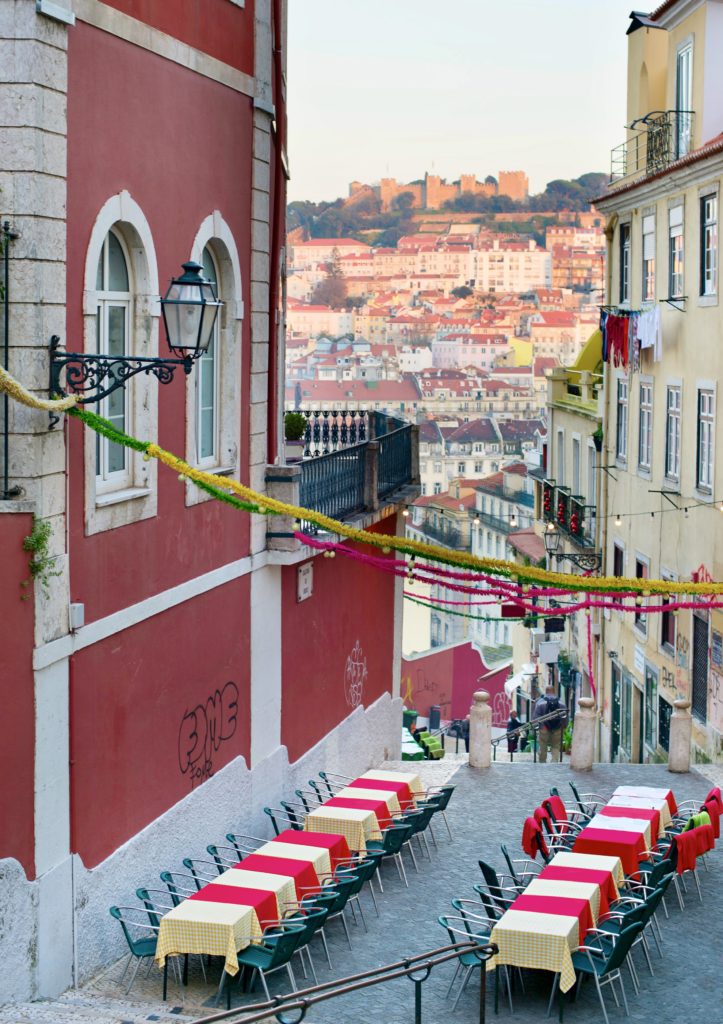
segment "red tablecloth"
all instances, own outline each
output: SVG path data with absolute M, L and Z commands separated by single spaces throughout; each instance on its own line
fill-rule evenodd
M 392 822 L 386 802 L 379 799 L 359 799 L 343 797 L 335 797 L 324 802 L 324 807 L 336 807 L 372 811 L 376 814 L 378 825 L 380 830 L 386 829 Z
M 548 865 L 541 872 L 539 877 L 545 879 L 563 881 L 585 882 L 597 884 L 600 889 L 600 900 L 599 915 L 601 916 L 607 913 L 610 905 L 618 896 L 617 889 L 612 873 L 606 870 Z
M 673 816 L 677 813 L 677 804 L 674 796 L 671 789 L 666 793 L 666 799 L 668 803 L 670 811 Z
M 529 895 L 524 893 L 515 899 L 510 909 L 514 910 L 570 916 L 578 918 L 578 945 L 587 931 L 593 927 L 593 918 L 588 899 L 581 898 Z
M 642 834 L 610 829 L 588 828 L 581 831 L 575 842 L 573 848 L 574 852 L 619 857 L 622 863 L 624 872 L 629 875 L 637 874 L 640 858 L 644 856 L 645 846 L 645 840 Z
M 277 900 L 274 892 L 232 885 L 228 885 L 217 883 L 209 883 L 196 893 L 192 895 L 190 899 L 249 906 L 253 907 L 256 912 L 259 922 L 262 928 L 267 924 L 278 920 Z
M 414 802 L 412 793 L 408 784 L 402 781 L 398 782 L 367 777 L 365 778 L 359 778 L 349 783 L 349 787 L 360 788 L 368 788 L 378 790 L 387 790 L 396 793 L 402 810 L 413 806 Z
M 599 809 L 599 813 L 605 816 L 614 817 L 618 817 L 637 818 L 647 820 L 651 822 L 651 843 L 655 844 L 659 834 L 660 812 L 654 809 L 631 806 L 608 805 Z
M 319 880 L 313 865 L 309 862 L 285 858 L 278 858 L 262 855 L 250 854 L 233 868 L 269 873 L 294 878 L 297 898 L 302 898 L 305 890 L 318 888 Z
M 346 838 L 342 835 L 336 834 L 311 832 L 289 829 L 282 832 L 273 840 L 292 844 L 324 848 L 329 851 L 332 872 L 339 862 L 348 861 L 351 855 Z

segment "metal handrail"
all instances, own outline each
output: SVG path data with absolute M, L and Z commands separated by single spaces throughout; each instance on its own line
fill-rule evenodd
M 561 708 L 557 710 L 523 723 L 515 729 L 505 733 L 491 740 L 491 744 L 493 748 L 493 760 L 496 760 L 497 748 L 500 743 L 514 737 L 519 737 L 524 733 L 532 732 L 535 735 L 533 739 L 533 758 L 536 762 L 537 749 L 536 748 L 536 735 L 544 724 L 553 719 L 558 719 L 563 709 Z M 560 761 L 562 761 L 562 747 L 560 753 Z
M 499 952 L 495 943 L 481 944 L 470 937 L 470 941 L 450 944 L 367 971 L 327 982 L 245 1007 L 239 1007 L 196 1019 L 192 1024 L 214 1024 L 218 1021 L 234 1021 L 240 1024 L 252 1024 L 268 1019 L 272 1013 L 281 1024 L 299 1024 L 304 1020 L 309 1009 L 318 1003 L 404 977 L 411 978 L 415 987 L 415 1024 L 422 1024 L 421 986 L 427 979 L 433 967 L 456 959 L 463 953 L 475 953 L 481 965 Z M 479 1014 L 479 1024 L 485 1024 L 486 971 L 482 969 L 481 975 Z

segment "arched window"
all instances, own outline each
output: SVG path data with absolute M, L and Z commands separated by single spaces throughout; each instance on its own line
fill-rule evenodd
M 213 335 L 207 350 L 198 362 L 196 380 L 196 460 L 199 465 L 217 465 L 218 459 L 219 412 L 218 406 L 219 378 L 219 320 L 217 316 L 214 328 Z M 219 295 L 219 276 L 214 257 L 209 247 L 205 245 L 202 255 L 203 276 L 212 282 L 217 295 Z
M 129 270 L 129 262 L 124 245 L 118 233 L 112 228 L 106 236 L 101 248 L 96 273 L 96 346 L 98 354 L 119 357 L 127 356 L 130 351 L 130 325 L 132 321 L 132 287 Z M 96 434 L 96 492 L 125 486 L 130 482 L 128 453 L 126 448 Z M 128 429 L 129 408 L 128 387 L 118 389 L 100 402 L 99 412 L 118 429 L 124 431 Z

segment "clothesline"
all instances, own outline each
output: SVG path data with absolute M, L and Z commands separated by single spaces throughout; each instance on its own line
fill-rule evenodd
M 601 306 L 600 327 L 602 338 L 602 360 L 620 368 L 632 367 L 635 372 L 640 369 L 641 350 L 653 349 L 653 357 L 656 362 L 662 360 L 662 328 L 659 305 L 655 304 L 645 311 L 635 310 L 621 310 L 615 313 L 607 312 Z

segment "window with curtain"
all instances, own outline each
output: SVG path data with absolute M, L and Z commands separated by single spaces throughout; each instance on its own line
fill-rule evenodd
M 704 296 L 715 295 L 717 291 L 718 251 L 718 232 L 717 228 L 718 212 L 718 198 L 717 194 L 701 197 L 700 204 L 700 294 Z
M 653 415 L 652 394 L 652 383 L 641 383 L 639 390 L 639 429 L 638 464 L 641 469 L 649 471 L 651 467 L 652 445 L 652 419 Z
M 643 216 L 642 227 L 642 293 L 643 301 L 649 301 L 655 299 L 655 214 Z
M 669 265 L 668 269 L 669 287 L 669 297 L 682 297 L 684 286 L 684 240 L 683 205 L 676 205 L 669 210 Z
M 678 481 L 680 473 L 681 408 L 681 388 L 677 386 L 668 386 L 666 397 L 666 443 L 665 474 L 667 478 Z
M 132 284 L 129 271 L 129 261 L 119 234 L 111 228 L 103 243 L 96 272 L 96 347 L 98 354 L 113 357 L 124 357 L 131 354 L 130 331 L 132 312 Z M 128 449 L 97 435 L 96 442 L 96 492 L 120 489 L 130 484 L 130 463 Z M 100 402 L 98 412 L 118 429 L 125 432 L 129 431 L 129 390 L 133 385 L 130 381 L 125 387 L 119 388 Z
M 631 225 L 628 223 L 620 225 L 619 239 L 620 251 L 620 266 L 619 299 L 620 303 L 625 303 L 630 301 L 630 270 L 631 248 Z
M 624 462 L 627 457 L 628 408 L 628 381 L 619 377 L 617 384 L 616 436 L 616 458 Z
M 713 484 L 713 464 L 715 417 L 715 399 L 714 392 L 710 389 L 699 389 L 698 393 L 697 414 L 697 458 L 696 485 L 699 490 L 711 492 Z

